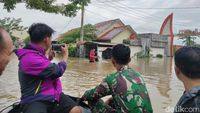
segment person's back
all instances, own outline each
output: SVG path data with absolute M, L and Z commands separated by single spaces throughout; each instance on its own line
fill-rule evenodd
M 44 49 L 43 49 L 38 46 L 34 44 L 29 44 L 22 49 L 18 49 L 15 51 L 19 59 L 19 73 L 18 71 L 19 77 L 19 81 L 20 83 L 22 96 L 21 97 L 21 104 L 33 102 L 38 100 L 43 101 L 54 101 L 59 100 L 59 95 L 60 95 L 62 91 L 61 84 L 59 78 L 64 72 L 66 68 L 66 66 L 65 62 L 60 62 L 58 67 L 56 64 L 51 63 L 47 57 L 45 55 Z M 60 68 L 63 68 L 63 71 L 60 71 Z
M 100 85 L 97 86 L 93 89 L 86 91 L 82 98 L 84 99 L 82 100 L 87 100 L 91 105 L 93 113 L 145 113 L 151 113 L 153 112 L 151 104 L 145 84 L 142 78 L 139 73 L 136 72 L 132 69 L 128 67 L 128 63 L 130 62 L 130 48 L 122 44 L 117 44 L 119 45 L 114 46 L 112 50 L 112 62 L 117 71 L 116 73 L 110 74 L 104 79 L 103 80 Z M 107 104 L 103 103 L 100 99 L 101 98 L 108 95 L 112 95 L 112 97 L 111 101 Z
M 184 94 L 182 96 L 175 107 L 174 112 L 175 113 L 200 113 L 200 48 L 196 47 L 184 47 L 176 51 L 175 56 L 175 71 L 178 78 L 183 82 L 185 90 Z
M 143 79 L 140 74 L 136 72 L 133 69 L 126 67 L 125 68 L 118 72 L 108 75 L 105 80 L 108 84 L 111 91 L 111 94 L 116 105 L 115 108 L 117 108 L 117 111 L 120 111 L 120 113 L 124 112 L 129 113 L 151 113 L 152 111 L 152 109 L 150 101 L 146 87 L 144 82 Z
M 54 56 L 54 52 L 50 49 L 48 59 L 45 55 L 47 50 L 51 48 L 51 37 L 54 30 L 47 25 L 40 23 L 36 23 L 31 26 L 28 31 L 30 36 L 31 42 L 22 49 L 16 49 L 15 52 L 18 57 L 19 61 L 19 69 L 18 73 L 21 90 L 21 100 L 20 104 L 21 104 L 23 113 L 56 113 L 81 113 L 81 109 L 78 107 L 76 102 L 72 100 L 69 96 L 64 94 L 62 90 L 61 82 L 59 78 L 63 75 L 67 66 L 68 52 L 66 44 L 65 47 L 61 46 L 61 50 L 62 54 L 61 61 L 57 64 L 51 62 Z

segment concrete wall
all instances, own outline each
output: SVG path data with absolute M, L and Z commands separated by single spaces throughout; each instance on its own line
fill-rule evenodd
M 158 54 L 160 54 L 164 56 L 164 48 L 149 48 L 151 49 L 150 54 L 152 54 L 154 57 Z M 140 46 L 129 46 L 131 50 L 131 55 L 129 56 L 134 57 L 134 54 L 141 51 L 142 49 L 142 47 Z M 98 47 L 97 52 L 98 50 L 98 56 L 100 57 L 100 61 L 102 58 L 102 51 L 106 50 L 108 48 L 106 47 Z
M 164 53 L 164 48 L 149 48 L 151 49 L 150 54 L 152 54 L 154 56 L 158 55 L 156 54 L 160 54 L 164 56 L 165 56 Z M 142 47 L 138 46 L 129 46 L 131 50 L 131 57 L 133 57 L 135 53 L 140 52 L 142 49 Z
M 108 48 L 109 47 L 98 47 L 97 52 L 98 57 L 99 55 L 99 60 L 102 60 L 102 52 Z
M 129 56 L 134 57 L 134 54 L 141 51 L 142 49 L 142 47 L 138 46 L 129 46 L 131 50 L 131 55 Z
M 118 44 L 119 43 L 123 43 L 124 38 L 125 39 L 128 39 L 132 33 L 130 32 L 132 31 L 130 31 L 127 29 L 125 30 L 116 36 L 111 40 L 111 43 Z

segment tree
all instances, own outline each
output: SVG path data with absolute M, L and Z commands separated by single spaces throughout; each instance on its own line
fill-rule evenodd
M 5 9 L 10 12 L 10 11 L 14 9 L 17 3 L 25 3 L 27 8 L 32 9 L 41 10 L 46 12 L 60 14 L 71 17 L 76 15 L 77 11 L 81 8 L 81 5 L 83 2 L 86 7 L 90 1 L 91 0 L 67 0 L 70 2 L 67 4 L 63 4 L 59 5 L 55 4 L 55 1 L 57 0 L 0 0 L 0 2 L 4 4 L 4 9 Z
M 183 40 L 184 45 L 189 46 L 194 46 L 196 44 L 195 41 L 196 37 L 188 36 L 189 37 L 184 37 L 182 38 Z
M 77 29 L 74 29 L 66 33 L 61 36 L 60 41 L 62 43 L 68 43 L 66 44 L 71 43 L 76 43 L 76 39 L 77 41 L 80 37 L 80 28 L 75 28 Z M 91 41 L 97 38 L 96 32 L 96 28 L 92 25 L 90 24 L 88 24 L 84 26 L 84 32 L 85 32 L 84 36 L 84 40 L 87 41 Z
M 2 26 L 11 36 L 11 37 L 13 40 L 14 42 L 16 39 L 17 38 L 12 35 L 13 31 L 23 31 L 28 28 L 19 25 L 22 21 L 19 17 L 18 19 L 12 18 L 13 19 L 9 18 L 3 18 L 5 19 L 0 19 L 0 26 Z
M 24 43 L 27 44 L 30 42 L 30 37 L 29 36 L 24 39 Z
M 179 33 L 178 36 L 182 37 L 179 39 L 182 39 L 185 46 L 195 46 L 196 43 L 195 42 L 196 37 L 193 36 L 197 36 L 199 35 L 195 32 L 191 30 L 186 30 L 182 33 Z

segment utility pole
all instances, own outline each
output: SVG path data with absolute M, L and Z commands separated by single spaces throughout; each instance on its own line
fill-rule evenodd
M 84 9 L 85 11 L 84 6 L 84 2 L 82 2 L 81 12 L 82 10 L 81 17 L 81 28 L 80 41 L 82 42 L 83 41 L 84 33 Z
M 84 36 L 84 1 L 82 1 L 81 12 L 82 10 L 81 17 L 81 26 L 80 39 L 80 43 L 81 41 L 79 48 L 80 46 L 79 51 L 79 57 L 84 57 L 84 46 L 82 45 Z

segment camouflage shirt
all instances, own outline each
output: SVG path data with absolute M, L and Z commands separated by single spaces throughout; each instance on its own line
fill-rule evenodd
M 112 96 L 114 102 L 115 108 L 117 111 L 117 113 L 151 113 L 153 112 L 149 96 L 143 79 L 140 74 L 136 72 L 130 68 L 126 68 L 121 71 L 115 72 L 117 73 L 110 74 L 104 79 L 103 80 L 100 85 L 97 86 L 93 89 L 86 91 L 84 95 L 83 96 L 86 100 L 91 101 L 96 101 L 102 97 L 109 95 L 113 95 Z
M 200 113 L 200 86 L 196 86 L 198 87 L 195 87 L 191 90 L 189 91 L 185 91 L 183 95 L 182 96 L 174 109 L 174 113 Z

